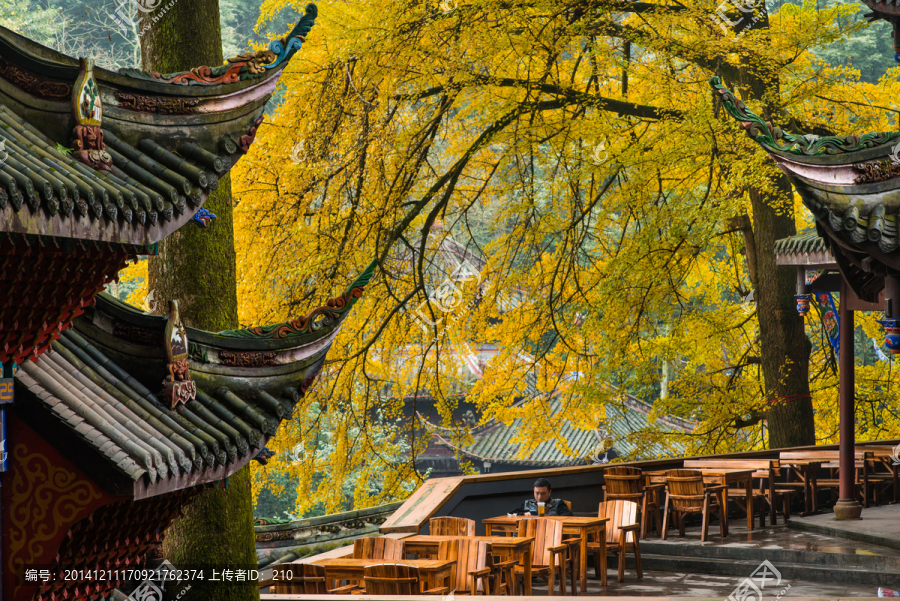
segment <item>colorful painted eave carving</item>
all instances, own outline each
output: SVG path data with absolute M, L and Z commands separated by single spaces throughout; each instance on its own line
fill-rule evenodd
M 775 153 L 793 155 L 799 158 L 813 156 L 852 153 L 887 144 L 900 138 L 900 132 L 883 132 L 844 136 L 817 136 L 812 134 L 802 135 L 786 132 L 755 114 L 739 99 L 723 85 L 719 77 L 712 77 L 709 84 L 717 94 L 727 113 L 742 124 L 747 131 L 748 135 L 767 150 Z
M 308 4 L 304 16 L 300 19 L 288 35 L 270 43 L 267 50 L 247 53 L 226 60 L 228 64 L 215 67 L 203 66 L 195 68 L 189 71 L 169 74 L 163 74 L 135 69 L 120 69 L 119 74 L 139 79 L 182 85 L 220 85 L 265 78 L 273 69 L 284 66 L 301 47 L 314 24 L 317 13 L 316 4 Z
M 900 250 L 900 179 L 900 132 L 871 133 L 862 135 L 821 137 L 784 132 L 751 111 L 714 77 L 710 83 L 726 111 L 744 127 L 750 137 L 760 144 L 788 177 L 804 204 L 820 224 L 863 252 L 876 251 L 887 255 Z
M 364 271 L 355 279 L 341 296 L 328 300 L 326 305 L 315 309 L 305 316 L 286 322 L 269 326 L 264 326 L 238 330 L 220 331 L 217 336 L 231 338 L 268 339 L 281 339 L 304 335 L 326 326 L 332 325 L 344 317 L 363 294 L 365 288 L 373 276 L 378 261 L 372 261 Z

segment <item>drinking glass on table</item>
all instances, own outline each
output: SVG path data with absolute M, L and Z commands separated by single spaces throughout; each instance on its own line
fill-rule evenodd
M 537 502 L 538 516 L 544 516 L 545 514 L 545 503 L 541 502 Z

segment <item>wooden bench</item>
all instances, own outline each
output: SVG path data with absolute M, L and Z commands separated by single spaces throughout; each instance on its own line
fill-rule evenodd
M 791 488 L 776 488 L 775 477 L 781 475 L 780 462 L 776 459 L 750 459 L 746 460 L 732 459 L 688 459 L 684 461 L 684 469 L 754 469 L 753 477 L 762 480 L 767 480 L 767 484 L 753 489 L 753 499 L 760 499 L 760 528 L 765 526 L 765 509 L 763 502 L 767 505 L 771 515 L 771 525 L 775 525 L 777 521 L 776 514 L 777 500 L 780 495 L 782 503 L 782 511 L 785 521 L 790 518 L 790 495 L 795 491 Z M 743 510 L 752 512 L 753 508 L 744 507 L 745 501 L 745 490 L 729 490 L 729 498 L 733 499 Z

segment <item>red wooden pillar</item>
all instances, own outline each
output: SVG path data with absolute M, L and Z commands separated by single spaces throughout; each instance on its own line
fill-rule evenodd
M 842 277 L 840 289 L 839 320 L 840 347 L 839 354 L 839 433 L 840 437 L 839 454 L 840 473 L 839 486 L 839 499 L 834 508 L 835 519 L 860 519 L 862 507 L 857 500 L 854 482 L 855 468 L 854 454 L 855 444 L 855 387 L 854 374 L 855 370 L 854 357 L 854 313 L 849 308 L 849 287 Z

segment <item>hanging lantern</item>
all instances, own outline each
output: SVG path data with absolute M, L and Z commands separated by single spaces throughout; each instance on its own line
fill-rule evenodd
M 886 335 L 884 343 L 893 355 L 900 353 L 900 319 L 894 318 L 887 318 L 879 321 L 879 323 L 886 329 Z
M 802 317 L 806 316 L 810 309 L 810 304 L 811 294 L 796 294 L 795 298 L 797 302 L 797 310 L 798 314 Z

